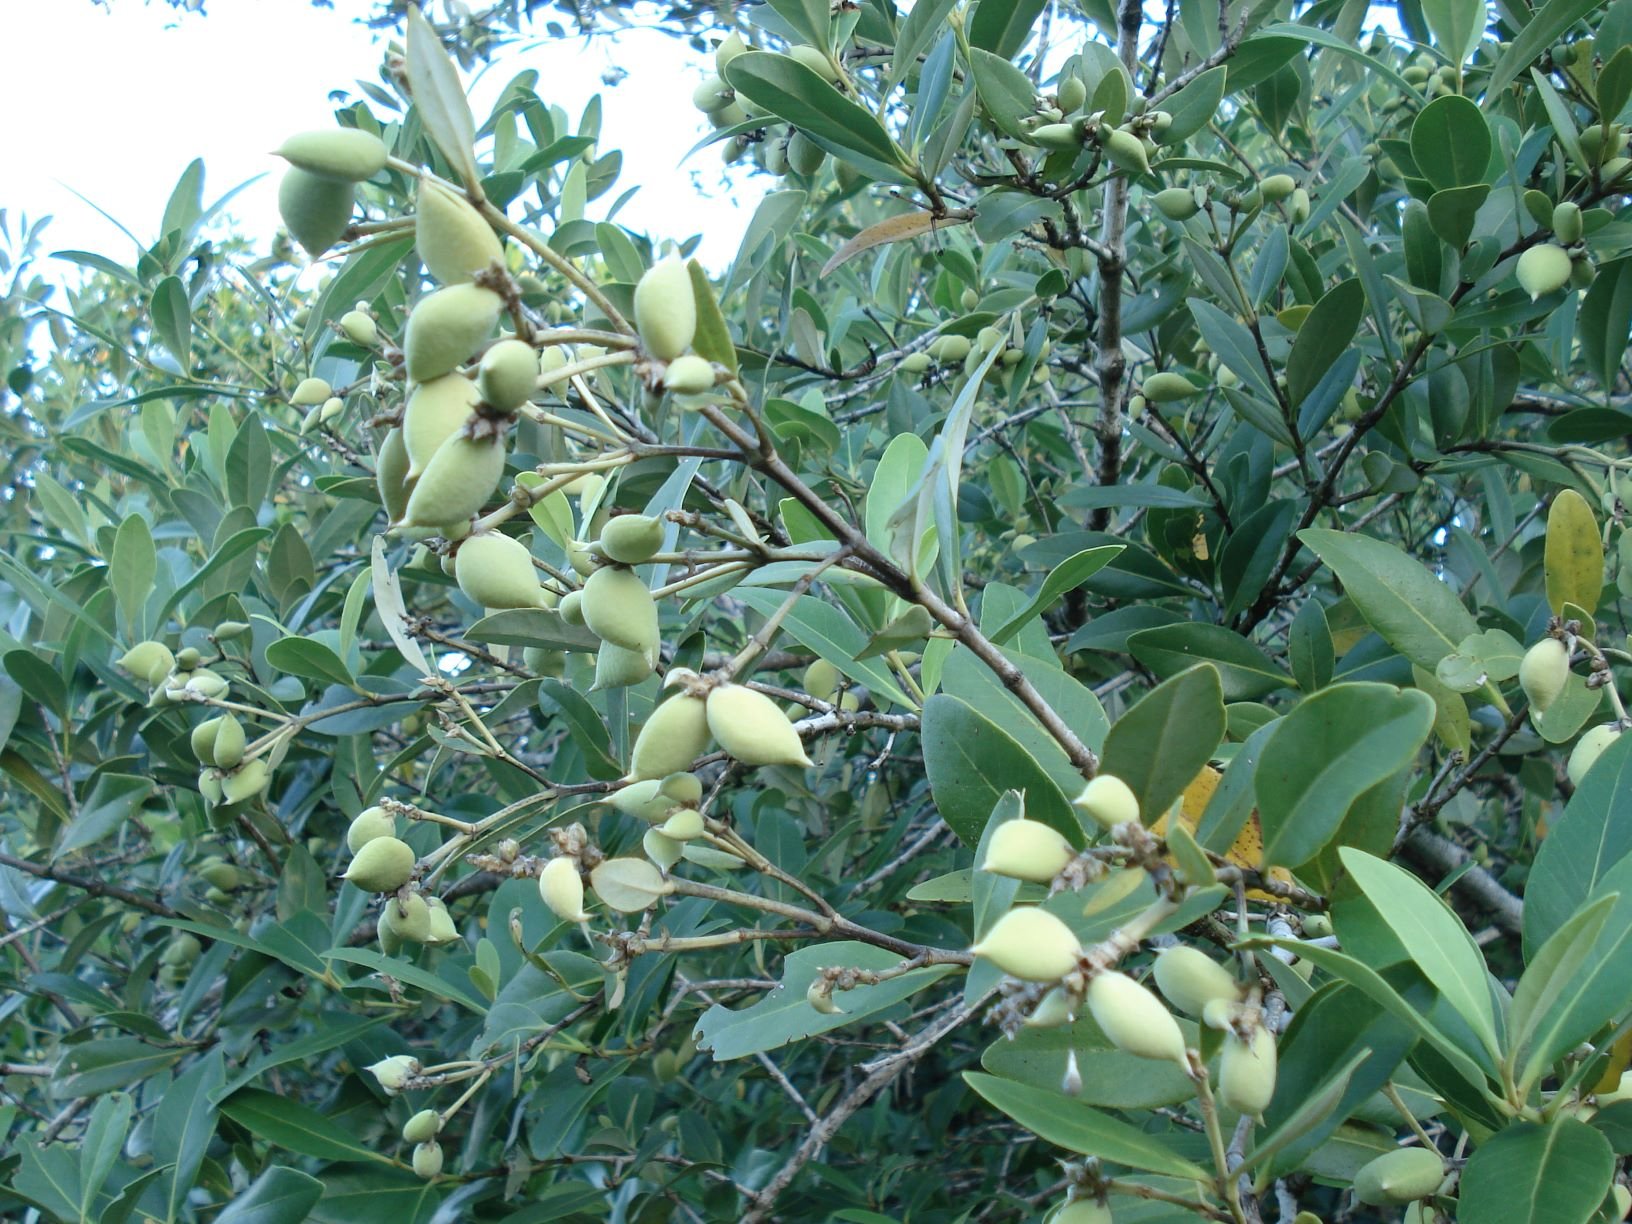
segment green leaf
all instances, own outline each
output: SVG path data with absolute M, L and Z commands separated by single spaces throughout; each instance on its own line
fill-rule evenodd
M 356 1039 L 385 1023 L 387 1016 L 347 1016 L 339 1012 L 323 1012 L 314 1017 L 317 1025 L 312 1033 L 277 1045 L 252 1061 L 239 1074 L 215 1091 L 216 1103 L 252 1083 L 267 1070 L 292 1062 L 304 1062 Z
M 872 660 L 857 660 L 855 656 L 865 649 L 867 636 L 837 607 L 813 596 L 800 596 L 783 622 L 787 634 L 834 665 L 843 674 L 864 685 L 878 698 L 887 699 L 906 709 L 914 709 L 918 705 L 899 686 L 886 667 Z M 732 592 L 734 598 L 765 615 L 771 615 L 783 604 L 785 597 L 781 592 L 744 587 Z
M 1298 504 L 1290 499 L 1273 499 L 1255 510 L 1230 533 L 1220 553 L 1218 572 L 1220 585 L 1226 599 L 1225 620 L 1232 620 L 1256 601 L 1272 573 L 1297 516 Z
M 848 1025 L 899 1003 L 952 972 L 955 966 L 942 965 L 916 969 L 882 982 L 835 993 L 834 1000 L 843 1014 L 823 1014 L 813 1009 L 805 995 L 820 969 L 834 966 L 878 971 L 900 964 L 901 957 L 895 953 L 855 941 L 836 941 L 804 947 L 788 955 L 783 962 L 781 983 L 752 1005 L 734 1010 L 715 1004 L 695 1024 L 698 1048 L 712 1053 L 715 1061 L 725 1061 L 764 1052 Z
M 879 121 L 867 110 L 851 101 L 811 69 L 781 54 L 749 51 L 731 60 L 724 73 L 729 85 L 752 102 L 793 125 L 821 148 L 873 177 L 892 182 L 906 181 L 908 161 Z
M 1286 368 L 1288 399 L 1294 410 L 1303 403 L 1335 361 L 1350 347 L 1363 316 L 1365 301 L 1364 290 L 1356 277 L 1341 282 L 1322 296 L 1298 331 Z
M 1632 735 L 1622 735 L 1609 745 L 1583 779 L 1560 817 L 1550 823 L 1548 834 L 1538 850 L 1526 884 L 1524 912 L 1524 945 L 1532 960 L 1542 947 L 1594 894 L 1608 873 L 1632 852 Z
M 1210 1176 L 1200 1166 L 1172 1152 L 1159 1138 L 1114 1118 L 1080 1100 L 980 1072 L 966 1071 L 962 1077 L 980 1096 L 1028 1130 L 1049 1143 L 1114 1164 L 1187 1180 L 1208 1181 Z
M 1044 580 L 1037 594 L 1028 604 L 996 630 L 988 635 L 993 642 L 1000 645 L 1006 642 L 1035 616 L 1048 610 L 1062 596 L 1080 586 L 1123 551 L 1122 546 L 1105 546 L 1078 551 L 1055 567 Z
M 150 303 L 154 331 L 165 347 L 184 370 L 190 366 L 191 332 L 191 312 L 186 290 L 179 278 L 172 275 L 164 278 L 155 286 Z
M 1577 317 L 1577 329 L 1588 368 L 1606 389 L 1614 387 L 1627 349 L 1629 335 L 1632 331 L 1632 258 L 1622 258 L 1602 263 L 1582 302 Z
M 143 804 L 155 787 L 151 778 L 106 772 L 99 775 L 90 792 L 82 799 L 78 812 L 61 834 L 53 851 L 54 858 L 61 858 L 95 844 L 114 833 L 128 822 L 133 812 Z
M 18 1145 L 20 1162 L 10 1187 L 24 1197 L 44 1208 L 61 1220 L 73 1221 L 80 1218 L 80 1203 L 83 1196 L 78 1169 L 71 1149 L 65 1144 L 39 1145 L 25 1140 Z
M 1475 1149 L 1460 1177 L 1457 1216 L 1458 1224 L 1585 1224 L 1594 1217 L 1609 1191 L 1615 1168 L 1615 1156 L 1607 1139 L 1592 1127 L 1574 1118 L 1559 1117 L 1546 1127 L 1524 1122 L 1507 1128 Z
M 1163 106 L 1173 118 L 1166 131 L 1157 136 L 1157 143 L 1163 145 L 1177 145 L 1203 129 L 1217 114 L 1225 93 L 1227 68 L 1219 66 L 1202 73 L 1177 91 Z
M 1490 187 L 1483 183 L 1437 190 L 1427 201 L 1427 213 L 1430 225 L 1437 236 L 1458 249 L 1466 245 L 1472 235 L 1480 209 L 1490 194 Z
M 1209 662 L 1216 668 L 1221 682 L 1223 699 L 1228 702 L 1253 700 L 1294 685 L 1294 681 L 1252 642 L 1225 627 L 1198 622 L 1188 622 L 1144 630 L 1129 636 L 1128 651 L 1160 678 L 1171 677 L 1200 662 Z
M 1457 94 L 1447 94 L 1433 100 L 1419 112 L 1411 127 L 1410 144 L 1413 158 L 1425 177 L 1436 190 L 1484 183 L 1492 149 L 1492 140 L 1488 123 L 1475 101 Z M 1441 0 L 1451 6 L 1468 0 Z M 1482 14 L 1484 0 L 1475 0 Z
M 530 608 L 526 609 L 507 609 L 492 613 L 475 622 L 464 634 L 467 639 L 478 642 L 568 651 L 591 652 L 598 648 L 599 642 L 589 630 L 566 622 L 553 610 Z
M 1548 601 L 1555 615 L 1563 615 L 1565 603 L 1574 604 L 1590 614 L 1596 610 L 1604 579 L 1604 556 L 1602 540 L 1596 518 L 1586 500 L 1573 489 L 1564 489 L 1555 498 L 1548 512 L 1544 554 L 1545 581 Z
M 1220 674 L 1214 666 L 1203 662 L 1164 681 L 1123 714 L 1107 733 L 1100 770 L 1120 778 L 1129 785 L 1138 799 L 1142 822 L 1148 825 L 1162 817 L 1211 758 L 1225 735 L 1226 718 Z
M 1291 670 L 1300 688 L 1311 694 L 1331 681 L 1335 663 L 1335 650 L 1324 608 L 1316 598 L 1305 602 L 1293 619 L 1289 632 L 1288 653 Z
M 1340 828 L 1352 805 L 1368 790 L 1407 765 L 1425 742 L 1434 724 L 1435 704 L 1426 694 L 1378 683 L 1347 683 L 1327 687 L 1305 699 L 1284 718 L 1264 746 L 1254 778 L 1264 838 L 1263 863 L 1295 869 L 1314 858 Z
M 1403 657 L 1430 670 L 1462 640 L 1479 628 L 1452 589 L 1394 544 L 1379 539 L 1327 529 L 1305 529 L 1297 537 L 1331 568 L 1368 624 Z
M 966 845 L 977 845 L 987 821 L 1004 792 L 1011 789 L 1023 792 L 1030 817 L 1048 824 L 1074 840 L 1081 838 L 1081 828 L 1064 794 L 1033 757 L 1005 731 L 965 701 L 943 693 L 932 696 L 923 708 L 921 733 L 926 775 L 940 816 Z
M 414 4 L 408 7 L 406 26 L 406 70 L 415 108 L 427 133 L 468 187 L 480 181 L 474 155 L 474 121 L 457 70 L 434 29 Z
M 723 366 L 735 377 L 739 369 L 736 349 L 707 272 L 697 260 L 693 259 L 687 265 L 697 309 L 697 326 L 693 347 L 697 354 L 716 364 Z
M 157 553 L 149 525 L 140 514 L 131 514 L 122 521 L 117 531 L 109 564 L 109 582 L 123 617 L 134 637 L 144 636 L 147 629 L 144 613 L 147 600 L 152 593 L 157 570 Z
M 1503 92 L 1548 48 L 1575 23 L 1602 6 L 1603 0 L 1550 0 L 1513 38 L 1511 42 L 1498 58 L 1485 85 L 1486 96 L 1493 99 Z
M 1532 1037 L 1559 1005 L 1566 989 L 1587 960 L 1620 896 L 1615 892 L 1600 897 L 1574 915 L 1548 939 L 1526 967 L 1514 993 L 1507 1020 L 1507 1045 L 1515 1052 L 1524 1050 Z M 1530 1063 L 1544 1065 L 1557 1055 L 1538 1048 Z
M 558 711 L 572 734 L 573 742 L 584 755 L 586 769 L 595 779 L 608 780 L 620 777 L 624 772 L 623 766 L 613 752 L 610 735 L 604 721 L 585 696 L 561 680 L 545 677 L 540 680 L 540 706 L 547 715 L 553 709 Z
M 1007 60 L 1012 60 L 1026 44 L 1033 26 L 1046 4 L 1046 0 L 980 0 L 968 22 L 968 36 L 971 46 L 987 50 Z
M 1485 0 L 1421 0 L 1421 8 L 1435 42 L 1455 67 L 1459 68 L 1478 44 L 1483 34 L 1487 18 Z
M 353 685 L 355 681 L 349 669 L 330 646 L 311 638 L 301 637 L 285 637 L 268 645 L 265 652 L 267 663 L 281 672 L 329 684 Z
M 351 1131 L 331 1121 L 322 1114 L 287 1096 L 247 1087 L 222 1102 L 219 1111 L 260 1139 L 289 1151 L 330 1161 L 391 1162 L 389 1158 L 355 1137 Z
M 79 1158 L 80 1218 L 92 1218 L 92 1207 L 119 1156 L 125 1141 L 134 1112 L 134 1104 L 130 1095 L 125 1093 L 110 1093 L 99 1099 L 93 1109 L 81 1140 Z
M 264 1170 L 241 1194 L 237 1196 L 215 1217 L 214 1224 L 300 1224 L 307 1219 L 323 1193 L 323 1182 L 297 1170 L 283 1166 L 273 1165 Z
M 990 1074 L 1046 1092 L 1057 1091 L 1068 1068 L 1068 1055 L 1074 1055 L 1083 1086 L 1075 1098 L 1082 1103 L 1118 1109 L 1148 1109 L 1188 1102 L 1194 1095 L 1194 1085 L 1186 1072 L 1173 1062 L 1156 1062 L 1116 1050 L 1089 1016 L 1083 1015 L 1070 1025 L 1053 1028 L 1023 1027 L 1015 1036 L 996 1039 L 981 1055 L 981 1066 Z
M 1029 78 L 1007 58 L 977 48 L 972 50 L 970 58 L 980 103 L 997 127 L 1007 136 L 1023 139 L 1027 132 L 1021 122 L 1034 114 L 1037 102 L 1036 90 Z
M 156 1163 L 168 1166 L 160 1181 L 167 1224 L 181 1217 L 216 1126 L 216 1110 L 212 1099 L 225 1079 L 225 1064 L 221 1051 L 215 1048 L 174 1080 L 160 1101 L 154 1117 L 153 1153 Z
M 1595 87 L 1600 117 L 1605 120 L 1614 120 L 1632 97 L 1632 47 L 1622 46 L 1610 56 L 1599 72 Z
M 135 1037 L 109 1037 L 70 1048 L 58 1064 L 52 1085 L 54 1094 L 65 1099 L 78 1096 L 93 1096 L 127 1086 L 162 1071 L 180 1060 L 187 1050 L 157 1048 Z

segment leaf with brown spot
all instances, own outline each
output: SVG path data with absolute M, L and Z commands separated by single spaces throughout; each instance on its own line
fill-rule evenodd
M 961 210 L 939 214 L 929 211 L 922 211 L 894 216 L 866 228 L 844 243 L 825 264 L 819 274 L 823 278 L 857 255 L 882 245 L 916 238 L 948 226 L 966 223 L 974 218 L 972 212 Z

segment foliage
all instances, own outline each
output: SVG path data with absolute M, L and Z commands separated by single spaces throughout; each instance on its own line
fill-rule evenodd
M 1408 42 L 1362 32 L 1365 4 L 1051 8 L 1034 0 L 771 3 L 732 15 L 698 96 L 716 125 L 698 144 L 781 176 L 714 277 L 678 243 L 620 227 L 622 156 L 519 73 L 489 116 L 470 114 L 458 69 L 486 52 L 416 14 L 336 133 L 292 141 L 284 217 L 328 274 L 303 290 L 294 242 L 219 243 L 195 162 L 135 264 L 71 251 L 86 275 L 59 305 L 24 273 L 39 231 L 12 229 L 0 326 L 14 448 L 0 576 L 0 869 L 4 1211 L 63 1221 L 1076 1220 L 1344 1218 L 1577 1221 L 1623 1218 L 1632 1040 L 1632 749 L 1623 702 L 1628 410 L 1624 113 L 1632 94 L 1632 5 L 1401 5 Z

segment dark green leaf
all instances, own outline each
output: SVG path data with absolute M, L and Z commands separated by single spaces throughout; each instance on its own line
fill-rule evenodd
M 1100 769 L 1125 781 L 1137 796 L 1142 821 L 1148 825 L 1161 818 L 1210 759 L 1225 735 L 1226 719 L 1220 674 L 1214 666 L 1205 662 L 1169 678 L 1131 707 L 1108 731 Z

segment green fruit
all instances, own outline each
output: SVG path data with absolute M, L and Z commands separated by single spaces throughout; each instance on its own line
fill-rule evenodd
M 1158 210 L 1168 219 L 1182 222 L 1196 215 L 1199 209 L 1193 192 L 1189 188 L 1173 187 L 1159 192 L 1153 197 L 1153 201 Z
M 403 1091 L 411 1080 L 419 1074 L 421 1064 L 417 1059 L 408 1055 L 396 1055 L 381 1060 L 365 1068 L 376 1080 L 387 1095 L 394 1096 Z
M 1249 1117 L 1260 1118 L 1273 1098 L 1277 1072 L 1277 1049 L 1274 1035 L 1263 1025 L 1253 1027 L 1250 1037 L 1244 1041 L 1233 1032 L 1225 1034 L 1221 1056 L 1218 1088 L 1220 1100 L 1229 1108 Z
M 1563 287 L 1569 282 L 1572 269 L 1570 255 L 1561 247 L 1552 243 L 1544 243 L 1528 248 L 1519 258 L 1517 265 L 1517 278 L 1521 287 L 1531 296 L 1532 302 Z
M 492 333 L 502 312 L 503 301 L 496 292 L 470 284 L 455 284 L 427 295 L 417 302 L 410 313 L 403 341 L 406 374 L 413 382 L 424 383 L 449 373 L 470 356 Z
M 786 54 L 789 58 L 803 65 L 831 84 L 837 82 L 839 78 L 838 72 L 826 54 L 812 46 L 801 45 L 790 48 Z
M 469 536 L 461 542 L 455 555 L 454 576 L 461 590 L 478 605 L 495 610 L 544 607 L 544 593 L 529 551 L 521 542 L 495 530 Z
M 228 893 L 235 891 L 240 883 L 240 876 L 236 867 L 218 858 L 211 857 L 199 865 L 198 874 L 212 887 Z
M 632 570 L 617 566 L 603 566 L 585 580 L 581 609 L 586 626 L 603 641 L 651 657 L 658 645 L 659 631 L 657 608 L 649 590 Z
M 502 437 L 496 435 L 478 440 L 456 434 L 440 447 L 413 488 L 401 522 L 408 527 L 442 528 L 467 520 L 483 506 L 503 476 L 506 451 Z
M 1161 992 L 1172 1005 L 1188 1015 L 1199 1018 L 1209 1003 L 1221 999 L 1233 1002 L 1239 998 L 1240 989 L 1234 975 L 1198 949 L 1187 945 L 1175 945 L 1162 950 L 1155 960 L 1153 977 Z
M 1524 655 L 1518 673 L 1519 682 L 1531 705 L 1538 713 L 1545 712 L 1562 693 L 1570 676 L 1568 649 L 1558 638 L 1548 636 L 1535 643 Z
M 356 853 L 343 878 L 364 891 L 380 893 L 395 892 L 412 878 L 415 861 L 414 852 L 408 844 L 394 836 L 383 836 L 370 839 Z
M 278 206 L 280 215 L 291 236 L 314 258 L 319 257 L 341 239 L 350 223 L 355 201 L 355 188 L 351 183 L 318 177 L 298 168 L 292 168 L 284 174 L 279 187 Z
M 428 1142 L 436 1137 L 441 1128 L 441 1119 L 437 1110 L 428 1108 L 415 1113 L 403 1126 L 401 1134 L 405 1141 L 416 1144 Z
M 1559 204 L 1553 209 L 1551 217 L 1551 227 L 1558 241 L 1567 247 L 1581 239 L 1583 232 L 1583 217 L 1579 205 L 1567 201 Z
M 376 459 L 376 485 L 389 522 L 398 523 L 406 511 L 411 489 L 408 474 L 411 465 L 402 428 L 393 428 L 387 433 Z
M 440 1146 L 433 1142 L 424 1142 L 415 1146 L 412 1157 L 412 1166 L 416 1175 L 425 1180 L 432 1180 L 441 1173 L 444 1163 L 444 1154 Z
M 1293 224 L 1301 224 L 1307 221 L 1311 213 L 1312 207 L 1312 202 L 1307 190 L 1299 186 L 1292 194 L 1288 206 L 1288 212 Z
M 459 941 L 460 935 L 444 903 L 439 898 L 431 897 L 426 900 L 429 908 L 429 930 L 423 942 L 430 944 L 441 944 Z
M 1141 392 L 1148 401 L 1159 403 L 1171 402 L 1189 397 L 1198 393 L 1200 389 L 1183 375 L 1173 372 L 1165 371 L 1152 374 L 1145 379 L 1141 387 Z
M 613 808 L 623 813 L 651 823 L 661 823 L 677 808 L 677 801 L 663 792 L 660 780 L 652 778 L 632 782 L 613 792 L 607 801 Z
M 898 364 L 899 369 L 906 373 L 916 375 L 921 374 L 928 370 L 932 363 L 932 359 L 929 353 L 924 351 L 919 351 L 908 354 L 902 358 Z
M 1438 1152 L 1420 1147 L 1398 1149 L 1375 1158 L 1360 1169 L 1354 1177 L 1354 1193 L 1360 1202 L 1373 1206 L 1397 1206 L 1427 1197 L 1435 1193 L 1444 1178 L 1444 1164 Z
M 632 780 L 657 780 L 689 769 L 695 759 L 706 750 L 710 735 L 707 701 L 683 691 L 658 705 L 637 736 L 632 749 L 628 778 Z
M 292 406 L 301 407 L 320 405 L 332 395 L 332 389 L 328 382 L 320 378 L 308 377 L 299 383 L 289 399 Z
M 717 45 L 715 52 L 715 64 L 718 71 L 723 72 L 726 65 L 749 48 L 739 34 L 733 31 Z
M 1075 125 L 1068 123 L 1054 123 L 1039 126 L 1029 134 L 1029 141 L 1041 148 L 1060 151 L 1074 151 L 1081 148 L 1082 140 Z
M 578 859 L 563 855 L 550 859 L 539 874 L 539 891 L 544 902 L 557 917 L 570 922 L 586 922 L 589 916 L 583 907 L 584 889 Z
M 991 832 L 981 870 L 1020 880 L 1049 883 L 1073 860 L 1075 853 L 1069 842 L 1053 828 L 1039 821 L 1016 819 L 997 824 Z
M 1286 174 L 1275 174 L 1262 179 L 1259 184 L 1259 191 L 1262 198 L 1266 203 L 1277 203 L 1291 196 L 1298 186 L 1294 178 Z
M 1054 987 L 1045 993 L 1031 1013 L 1023 1022 L 1026 1027 L 1044 1029 L 1058 1028 L 1073 1023 L 1075 1019 L 1075 997 L 1063 987 Z
M 1402 71 L 1401 76 L 1410 86 L 1421 86 L 1427 82 L 1429 74 L 1426 68 L 1413 64 Z
M 362 347 L 373 347 L 378 341 L 378 328 L 373 318 L 360 310 L 353 310 L 342 315 L 338 324 L 342 332 L 350 341 Z
M 705 827 L 704 820 L 700 812 L 693 808 L 681 807 L 660 826 L 659 831 L 665 836 L 676 841 L 683 842 L 691 840 L 702 835 Z
M 477 376 L 477 385 L 483 400 L 497 412 L 512 413 L 528 401 L 537 388 L 540 367 L 538 355 L 528 343 L 512 338 L 503 340 L 492 346 L 482 357 Z
M 1185 1045 L 1181 1030 L 1170 1012 L 1152 992 L 1123 973 L 1107 971 L 1096 974 L 1089 983 L 1085 999 L 1094 1020 L 1112 1043 L 1124 1052 L 1150 1059 L 1185 1063 Z
M 213 806 L 219 804 L 223 797 L 220 773 L 212 768 L 207 768 L 200 771 L 197 781 L 198 791 L 207 803 Z
M 214 633 L 215 638 L 221 642 L 231 641 L 250 633 L 251 627 L 247 622 L 237 621 L 222 621 L 216 627 Z
M 161 684 L 171 673 L 175 666 L 176 660 L 169 648 L 157 641 L 148 640 L 136 644 L 117 660 L 118 665 L 144 681 L 151 687 Z
M 430 909 L 424 897 L 415 892 L 403 897 L 392 898 L 386 902 L 385 910 L 391 913 L 391 927 L 399 937 L 408 942 L 424 943 L 430 932 Z
M 810 767 L 814 764 L 807 756 L 797 731 L 777 703 L 765 695 L 741 685 L 726 683 L 711 689 L 706 700 L 708 727 L 716 741 L 731 757 L 748 766 L 784 765 Z
M 659 788 L 661 794 L 685 806 L 695 807 L 700 804 L 703 794 L 703 787 L 699 777 L 689 772 L 676 771 L 663 779 Z
M 358 129 L 336 129 L 303 132 L 288 138 L 276 153 L 305 173 L 319 178 L 347 184 L 368 180 L 385 168 L 389 152 L 378 136 Z
M 676 394 L 699 394 L 713 388 L 716 380 L 713 365 L 705 358 L 692 354 L 687 354 L 676 358 L 667 365 L 663 378 L 664 388 Z
M 672 362 L 689 348 L 695 335 L 697 320 L 696 304 L 689 271 L 679 258 L 671 257 L 656 264 L 642 276 L 634 291 L 635 320 L 642 344 L 648 353 L 660 360 Z
M 1072 804 L 1108 829 L 1122 823 L 1137 822 L 1140 816 L 1137 798 L 1127 783 L 1113 775 L 1101 774 L 1089 782 Z
M 1100 137 L 1106 157 L 1119 168 L 1136 176 L 1145 175 L 1149 169 L 1148 156 L 1143 142 L 1130 132 L 1120 129 L 1100 129 Z
M 433 278 L 445 286 L 472 281 L 477 273 L 494 265 L 505 266 L 502 247 L 492 228 L 468 200 L 434 180 L 421 177 L 416 198 L 415 243 L 421 260 Z
M 1112 1224 L 1113 1218 L 1110 1206 L 1091 1198 L 1077 1198 L 1068 1201 L 1047 1217 L 1046 1224 Z
M 842 682 L 842 677 L 836 666 L 824 659 L 817 659 L 807 667 L 801 678 L 801 683 L 805 692 L 816 699 L 829 702 L 833 701 Z
M 796 131 L 788 143 L 787 150 L 788 167 L 795 173 L 806 177 L 818 174 L 825 162 L 827 152 L 802 132 Z
M 258 795 L 265 790 L 270 780 L 269 768 L 264 760 L 258 758 L 244 762 L 224 777 L 222 783 L 222 796 L 225 803 L 239 803 Z
M 598 541 L 601 549 L 609 559 L 623 565 L 636 565 L 645 563 L 661 549 L 665 527 L 661 518 L 639 514 L 627 514 L 611 518 L 603 528 Z
M 959 335 L 942 335 L 932 342 L 925 351 L 936 361 L 949 364 L 963 361 L 972 350 L 972 343 L 968 337 Z
M 591 691 L 599 691 L 612 688 L 627 687 L 640 683 L 653 674 L 654 662 L 650 652 L 629 650 L 609 642 L 603 642 L 597 653 L 595 680 Z
M 717 129 L 729 128 L 747 122 L 750 116 L 743 106 L 734 100 L 721 108 L 709 114 L 710 123 Z
M 1591 287 L 1596 275 L 1595 268 L 1589 259 L 1583 258 L 1572 261 L 1570 284 L 1574 288 L 1583 290 Z
M 173 936 L 160 955 L 160 963 L 167 966 L 188 966 L 196 961 L 202 950 L 201 944 L 197 937 L 190 933 L 184 932 Z
M 410 461 L 407 479 L 416 480 L 442 445 L 465 426 L 482 397 L 475 382 L 456 372 L 421 383 L 409 395 L 403 416 L 402 435 Z
M 580 626 L 584 624 L 582 613 L 582 591 L 574 590 L 561 597 L 557 610 L 562 619 L 569 625 Z
M 984 938 L 971 947 L 970 952 L 991 961 L 1006 974 L 1028 981 L 1053 982 L 1076 970 L 1083 948 L 1074 933 L 1055 915 L 1039 908 L 1024 906 L 1009 911 L 993 925 Z
M 1621 736 L 1621 729 L 1614 724 L 1603 724 L 1591 728 L 1583 734 L 1571 752 L 1567 765 L 1567 775 L 1573 785 L 1578 787 L 1600 755 Z
M 1064 114 L 1070 114 L 1081 109 L 1087 100 L 1087 84 L 1079 77 L 1073 74 L 1062 79 L 1057 86 L 1056 101 L 1059 108 Z
M 574 540 L 567 543 L 565 550 L 569 564 L 574 571 L 581 577 L 587 578 L 597 571 L 599 567 L 587 544 L 581 541 Z
M 395 836 L 396 826 L 395 818 L 381 806 L 372 806 L 359 813 L 348 826 L 346 841 L 348 849 L 355 855 L 368 843 L 378 838 Z
M 718 75 L 707 76 L 693 91 L 692 100 L 694 107 L 706 114 L 713 115 L 723 110 L 734 102 L 736 96 L 729 85 Z

